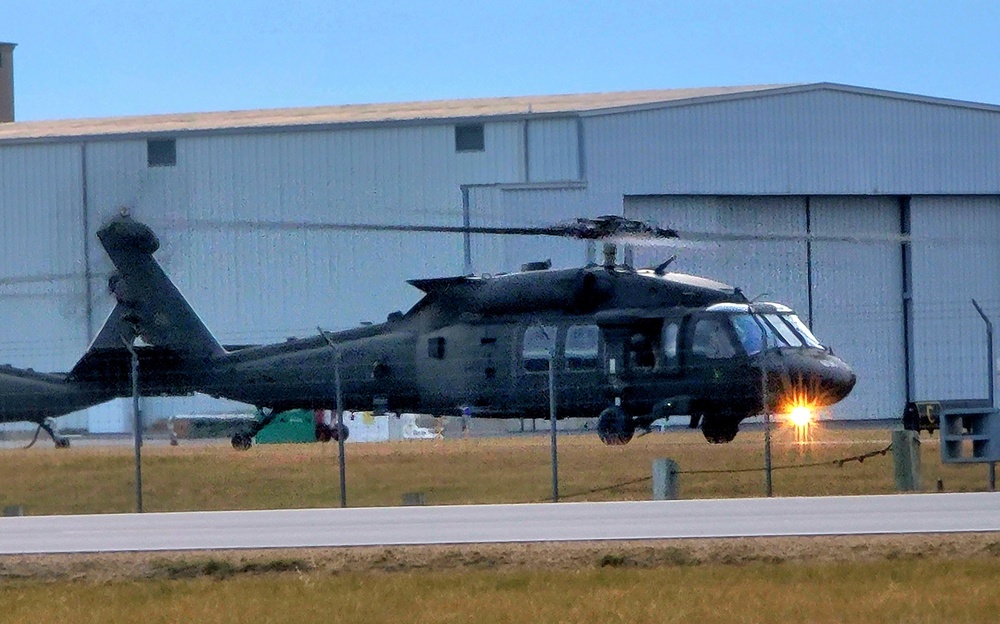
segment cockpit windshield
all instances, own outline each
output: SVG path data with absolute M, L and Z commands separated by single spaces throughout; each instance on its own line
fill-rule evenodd
M 784 320 L 791 325 L 806 344 L 808 346 L 818 348 L 823 348 L 823 346 L 804 323 L 794 314 L 787 314 L 782 316 L 783 320 Z
M 737 313 L 729 315 L 732 325 L 739 340 L 747 354 L 753 355 L 769 348 L 782 347 L 806 347 L 823 348 L 821 344 L 798 317 L 793 313 L 768 313 L 762 314 Z

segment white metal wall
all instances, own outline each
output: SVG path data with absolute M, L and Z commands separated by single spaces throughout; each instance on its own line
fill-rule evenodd
M 702 244 L 677 248 L 665 247 L 637 247 L 634 253 L 636 266 L 655 266 L 672 255 L 678 255 L 670 270 L 701 275 L 740 287 L 749 298 L 781 302 L 794 308 L 806 319 L 808 308 L 805 241 L 734 241 Z M 624 209 L 627 217 L 650 221 L 681 230 L 706 233 L 771 234 L 806 234 L 805 199 L 800 197 L 752 197 L 630 196 L 625 198 Z
M 918 399 L 986 398 L 988 394 L 985 325 L 970 302 L 974 297 L 1000 327 L 1000 197 L 913 197 L 910 206 L 911 214 L 913 283 L 914 363 L 914 396 Z
M 893 197 L 812 197 L 810 201 L 811 232 L 819 236 L 847 236 L 882 240 L 867 243 L 818 241 L 812 243 L 813 331 L 822 342 L 832 347 L 835 353 L 849 363 L 859 377 L 856 387 L 844 401 L 828 410 L 831 416 L 852 419 L 900 417 L 906 398 L 906 377 L 902 298 L 902 258 L 901 243 L 890 239 L 900 232 L 900 200 Z
M 521 181 L 524 175 L 522 127 L 516 123 L 486 124 L 486 151 L 456 154 L 452 125 L 264 135 L 234 135 L 177 139 L 177 167 L 146 167 L 145 141 L 105 143 L 88 147 L 89 201 L 96 214 L 94 229 L 121 205 L 130 206 L 137 218 L 153 224 L 164 246 L 158 257 L 211 329 L 225 342 L 256 342 L 313 332 L 318 322 L 332 329 L 353 326 L 364 320 L 379 321 L 390 311 L 410 306 L 420 294 L 405 283 L 406 279 L 462 272 L 462 236 L 449 234 L 342 233 L 311 231 L 252 232 L 237 228 L 191 230 L 184 224 L 192 220 L 439 224 L 462 225 L 462 184 Z M 107 261 L 99 247 L 91 258 L 97 268 L 108 270 Z M 96 308 L 108 308 L 111 300 L 98 288 Z
M 527 133 L 528 183 L 577 180 L 581 179 L 578 127 L 578 118 L 561 119 L 535 119 L 526 121 Z
M 617 189 L 624 194 L 768 195 L 995 194 L 1000 187 L 1000 168 L 995 166 L 996 145 L 1000 144 L 1000 112 L 936 104 L 829 89 L 748 98 L 627 113 L 606 114 L 583 118 L 588 181 L 596 187 Z

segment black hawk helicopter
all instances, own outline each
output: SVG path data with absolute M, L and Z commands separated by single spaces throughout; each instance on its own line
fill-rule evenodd
M 342 378 L 343 409 L 468 415 L 487 418 L 547 417 L 549 366 L 556 381 L 558 417 L 597 417 L 597 433 L 606 444 L 623 444 L 661 418 L 685 415 L 713 444 L 733 441 L 743 418 L 760 413 L 832 405 L 849 394 L 857 379 L 849 366 L 820 343 L 792 310 L 780 304 L 750 302 L 739 289 L 705 278 L 667 271 L 670 260 L 652 269 L 637 269 L 617 263 L 614 245 L 605 244 L 605 263 L 570 269 L 552 269 L 549 262 L 525 264 L 521 272 L 479 277 L 469 275 L 409 281 L 426 294 L 406 313 L 392 313 L 384 323 L 272 344 L 235 348 L 219 344 L 153 258 L 160 244 L 150 228 L 123 213 L 97 232 L 117 272 L 108 282 L 117 304 L 108 322 L 128 341 L 140 337 L 148 346 L 140 347 L 141 386 L 145 395 L 177 395 L 198 392 L 248 403 L 270 413 L 254 429 L 234 436 L 233 446 L 244 449 L 275 414 L 292 409 L 335 409 L 337 375 Z M 448 228 L 325 224 L 326 229 L 399 229 L 485 233 L 547 234 L 594 240 L 622 238 L 677 238 L 677 232 L 616 216 L 578 220 L 566 226 L 549 228 Z M 129 370 L 120 347 L 110 348 L 104 340 L 92 348 L 67 379 L 126 396 Z

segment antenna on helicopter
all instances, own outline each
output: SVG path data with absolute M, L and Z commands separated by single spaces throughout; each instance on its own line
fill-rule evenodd
M 661 276 L 666 273 L 666 269 L 670 264 L 676 260 L 677 256 L 673 255 L 665 261 L 655 267 L 654 272 L 656 275 Z

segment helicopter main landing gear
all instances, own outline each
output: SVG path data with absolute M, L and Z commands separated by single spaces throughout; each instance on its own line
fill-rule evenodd
M 714 444 L 719 444 L 728 443 L 734 440 L 739 430 L 739 420 L 728 418 L 724 416 L 707 415 L 702 417 L 701 427 L 703 434 L 708 442 Z
M 250 449 L 253 443 L 253 438 L 276 418 L 279 412 L 272 409 L 266 412 L 262 409 L 258 409 L 261 416 L 259 419 L 252 421 L 248 429 L 234 434 L 231 439 L 231 443 L 234 449 L 239 450 L 246 450 Z
M 613 405 L 602 411 L 598 418 L 597 425 L 597 432 L 600 439 L 607 445 L 625 445 L 633 438 L 636 428 L 636 422 L 621 406 Z
M 330 441 L 339 442 L 342 435 L 344 442 L 348 439 L 350 431 L 347 425 L 342 425 L 339 429 L 336 423 L 328 425 L 324 423 L 317 423 L 315 428 L 317 440 L 324 443 Z

